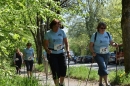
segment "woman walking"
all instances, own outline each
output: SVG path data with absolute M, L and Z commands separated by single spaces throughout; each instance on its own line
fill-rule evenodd
M 64 52 L 64 44 L 66 49 L 67 55 L 69 58 L 69 48 L 67 38 L 65 32 L 61 29 L 60 28 L 61 25 L 59 20 L 55 19 L 50 23 L 50 26 L 51 30 L 47 31 L 46 35 L 45 33 L 44 43 L 44 47 L 47 53 L 47 57 L 50 65 L 53 77 L 53 78 L 55 85 L 56 86 L 63 86 L 64 80 L 65 75 L 66 77 L 66 71 L 67 67 L 66 62 L 66 58 Z
M 26 66 L 27 70 L 27 74 L 29 78 L 30 77 L 32 76 L 32 72 L 34 60 L 34 51 L 32 47 L 31 49 L 32 44 L 31 43 L 27 43 L 26 46 L 28 46 L 24 49 L 23 54 L 24 62 Z
M 14 52 L 14 63 L 16 67 L 16 72 L 17 74 L 21 74 L 21 67 L 23 59 L 22 58 L 23 55 L 21 51 L 20 53 L 20 51 L 17 47 L 15 54 Z
M 109 56 L 109 44 L 113 46 L 117 47 L 117 44 L 113 42 L 111 35 L 107 32 L 105 31 L 107 27 L 105 23 L 104 22 L 100 22 L 97 27 L 97 32 L 92 35 L 90 42 L 90 50 L 93 56 L 99 67 L 98 71 L 99 79 L 99 86 L 104 86 L 102 82 L 102 79 L 104 79 L 106 86 L 111 86 L 109 82 L 108 81 L 108 76 L 107 78 L 108 72 L 107 67 Z

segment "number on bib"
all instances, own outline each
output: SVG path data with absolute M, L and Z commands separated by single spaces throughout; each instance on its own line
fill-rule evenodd
M 109 53 L 108 52 L 108 48 L 106 47 L 101 47 L 100 49 L 100 53 L 103 54 Z

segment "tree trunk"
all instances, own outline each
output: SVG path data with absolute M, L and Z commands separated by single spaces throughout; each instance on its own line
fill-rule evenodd
M 42 17 L 40 17 L 40 16 L 37 12 L 37 25 L 38 29 L 37 27 L 36 39 L 35 44 L 36 44 L 36 48 L 37 56 L 38 64 L 42 64 L 42 47 L 44 35 L 44 30 L 45 32 L 44 27 L 44 23 Z
M 130 73 L 130 62 L 129 64 L 130 60 L 130 0 L 122 0 L 122 15 L 121 26 L 122 30 L 123 40 L 124 54 L 125 69 L 126 74 L 127 73 Z

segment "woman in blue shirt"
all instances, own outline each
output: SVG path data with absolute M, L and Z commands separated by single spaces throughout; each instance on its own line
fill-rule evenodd
M 27 70 L 27 73 L 28 77 L 32 76 L 33 63 L 34 57 L 34 51 L 32 47 L 31 49 L 31 43 L 27 43 L 26 46 L 28 46 L 24 49 L 23 54 L 24 62 L 26 66 Z
M 117 47 L 117 44 L 113 42 L 111 35 L 107 32 L 105 31 L 106 29 L 106 24 L 104 22 L 100 22 L 97 27 L 97 32 L 92 35 L 90 42 L 90 50 L 93 56 L 99 67 L 98 73 L 99 75 L 99 86 L 103 86 L 102 81 L 103 78 L 106 84 L 106 86 L 112 86 L 108 83 L 108 79 L 107 77 L 108 73 L 107 69 L 107 65 L 109 57 L 109 45 L 111 45 Z
M 69 58 L 69 48 L 67 38 L 65 32 L 61 29 L 60 28 L 61 25 L 59 20 L 55 19 L 50 23 L 50 26 L 51 30 L 50 30 L 45 34 L 44 43 L 44 47 L 47 53 L 47 57 L 50 65 L 53 77 L 54 82 L 56 86 L 63 86 L 64 78 L 66 75 L 66 71 L 67 67 L 66 62 L 66 58 L 64 52 L 64 44 L 66 49 L 67 55 Z

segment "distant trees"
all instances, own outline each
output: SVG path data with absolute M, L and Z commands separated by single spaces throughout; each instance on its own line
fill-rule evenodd
M 67 8 L 69 12 L 68 13 L 66 19 L 67 22 L 69 22 L 68 24 L 69 28 L 68 32 L 69 38 L 73 38 L 70 41 L 71 49 L 77 53 L 79 55 L 89 54 L 89 50 L 87 50 L 88 45 L 91 35 L 96 31 L 97 23 L 102 21 L 107 23 L 107 31 L 109 31 L 113 37 L 113 40 L 119 43 L 122 43 L 122 39 L 121 26 L 120 22 L 121 20 L 121 1 L 105 0 L 75 0 L 70 3 L 71 5 Z M 114 51 L 114 48 L 111 48 L 111 51 Z M 82 41 L 82 42 L 79 41 L 83 40 Z M 116 29 L 116 33 L 115 31 Z M 84 36 L 86 37 L 83 37 Z

